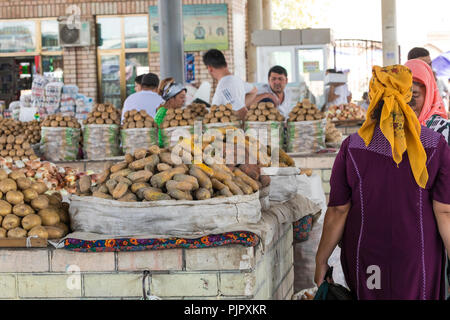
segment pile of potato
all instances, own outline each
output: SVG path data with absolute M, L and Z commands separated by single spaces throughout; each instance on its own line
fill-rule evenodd
M 331 106 L 328 111 L 328 114 L 327 118 L 332 121 L 355 120 L 364 120 L 365 118 L 365 111 L 359 106 L 355 104 L 351 103 L 347 104 L 345 104 L 337 106 Z
M 4 134 L 0 136 L 0 157 L 10 157 L 14 160 L 21 160 L 28 159 L 33 160 L 38 159 L 33 150 L 31 146 L 30 142 L 28 142 L 24 134 L 16 136 L 12 134 L 8 135 Z
M 38 120 L 34 120 L 32 121 L 23 123 L 24 128 L 24 132 L 23 133 L 27 139 L 29 143 L 34 144 L 39 143 L 41 139 L 41 124 Z
M 0 135 L 12 135 L 10 134 L 16 135 L 23 134 L 24 132 L 24 123 L 21 122 L 13 119 L 7 118 L 9 119 L 1 119 L 0 122 Z
M 233 109 L 231 104 L 226 104 L 228 105 L 222 105 L 218 106 L 214 105 L 210 107 L 210 112 L 205 115 L 203 119 L 203 124 L 223 123 L 227 123 L 234 122 L 238 121 L 239 119 L 236 113 Z
M 177 149 L 161 149 L 157 146 L 153 146 L 149 149 L 137 149 L 133 155 L 125 154 L 125 161 L 117 163 L 113 165 L 109 164 L 105 167 L 104 172 L 93 185 L 90 176 L 82 176 L 78 182 L 78 196 L 91 196 L 128 202 L 142 201 L 177 200 L 205 200 L 214 197 L 229 197 L 235 195 L 248 195 L 257 191 L 262 187 L 259 183 L 237 168 L 231 169 L 224 165 L 192 164 L 193 149 L 190 153 L 180 146 L 176 146 Z
M 319 111 L 316 105 L 310 103 L 309 99 L 305 99 L 301 102 L 298 102 L 296 106 L 293 108 L 289 114 L 288 122 L 312 121 L 316 120 L 320 120 L 325 118 L 325 114 Z
M 342 132 L 336 128 L 335 124 L 329 121 L 328 121 L 326 125 L 326 143 L 337 144 L 341 142 L 342 140 Z
M 157 127 L 157 126 L 153 118 L 144 110 L 136 111 L 138 110 L 132 109 L 134 110 L 126 111 L 124 115 L 124 120 L 122 125 L 122 129 L 147 128 L 150 128 Z
M 165 117 L 162 123 L 161 124 L 161 128 L 164 129 L 171 127 L 188 126 L 193 126 L 196 118 L 196 114 L 192 113 L 191 109 L 185 108 L 179 108 L 175 109 L 168 109 L 166 113 Z
M 185 108 L 190 111 L 194 119 L 203 119 L 203 118 L 208 112 L 208 111 L 205 104 L 199 103 L 192 103 Z
M 114 105 L 110 103 L 103 104 L 96 104 L 91 112 L 88 114 L 87 119 L 83 121 L 83 125 L 92 124 L 113 124 L 120 125 L 121 119 L 121 115 L 120 111 L 116 109 Z
M 69 231 L 69 216 L 68 212 L 69 204 L 63 202 L 60 193 L 56 192 L 52 194 L 45 194 L 48 190 L 46 184 L 26 177 L 25 173 L 20 169 L 14 170 L 8 174 L 6 170 L 0 169 L 0 192 L 1 196 L 0 205 L 0 238 L 24 238 L 32 236 L 37 236 L 44 239 L 58 239 L 64 237 Z
M 60 127 L 77 128 L 81 128 L 81 126 L 78 121 L 74 116 L 64 116 L 61 114 L 53 114 L 45 118 L 41 125 L 43 127 Z
M 284 117 L 275 106 L 272 102 L 261 102 L 260 103 L 251 105 L 247 114 L 247 121 L 252 122 L 257 122 L 276 121 L 280 122 L 284 121 Z

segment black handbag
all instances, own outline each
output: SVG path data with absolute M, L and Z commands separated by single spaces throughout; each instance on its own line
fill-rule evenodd
M 356 300 L 352 292 L 343 286 L 339 284 L 329 283 L 327 279 L 332 279 L 333 267 L 330 267 L 327 272 L 324 278 L 324 282 L 320 286 L 313 300 Z

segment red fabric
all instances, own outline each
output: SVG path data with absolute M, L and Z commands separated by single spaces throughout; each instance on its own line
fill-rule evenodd
M 438 115 L 445 119 L 448 119 L 444 103 L 440 95 L 436 81 L 433 72 L 431 68 L 428 64 L 423 61 L 419 59 L 413 59 L 406 62 L 405 64 L 412 72 L 414 81 L 417 81 L 425 85 L 426 89 L 426 95 L 423 107 L 421 112 L 419 116 L 419 121 L 422 125 L 426 126 L 426 121 L 434 115 Z

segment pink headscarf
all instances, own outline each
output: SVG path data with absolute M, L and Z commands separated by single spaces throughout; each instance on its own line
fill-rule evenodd
M 426 95 L 423 107 L 418 119 L 422 125 L 426 125 L 426 121 L 430 119 L 434 115 L 438 115 L 447 120 L 447 115 L 443 101 L 440 95 L 436 81 L 433 72 L 431 68 L 428 64 L 423 61 L 419 59 L 413 59 L 406 62 L 405 64 L 412 72 L 414 82 L 415 80 L 425 85 L 426 89 Z

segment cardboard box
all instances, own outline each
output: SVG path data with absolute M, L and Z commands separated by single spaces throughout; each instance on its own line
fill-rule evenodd
M 336 83 L 346 83 L 347 81 L 347 74 L 331 73 L 330 73 L 325 76 L 325 84 Z

